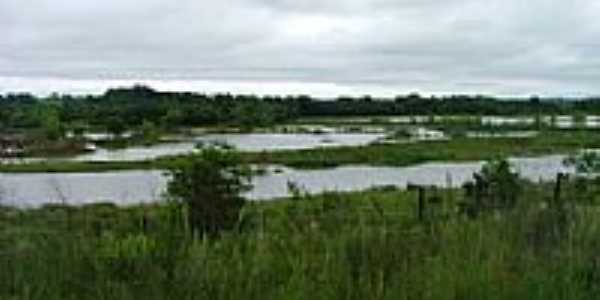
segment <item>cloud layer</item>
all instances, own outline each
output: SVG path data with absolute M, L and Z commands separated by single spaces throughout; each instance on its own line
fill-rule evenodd
M 114 0 L 1 0 L 0 5 L 0 92 L 28 89 L 35 92 L 100 90 L 118 83 L 147 82 L 169 89 L 230 90 L 234 92 L 338 94 L 353 93 L 392 94 L 413 91 L 441 93 L 480 93 L 510 95 L 542 94 L 551 95 L 599 94 L 600 86 L 595 83 L 600 74 L 600 42 L 596 41 L 600 33 L 600 2 L 588 0 L 486 0 L 232 0 L 216 1 Z

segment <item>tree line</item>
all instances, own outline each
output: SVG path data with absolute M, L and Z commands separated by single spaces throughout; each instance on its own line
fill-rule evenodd
M 302 117 L 321 116 L 333 117 L 340 116 L 429 115 L 525 115 L 544 114 L 548 115 L 571 114 L 600 114 L 600 98 L 571 99 L 530 97 L 526 99 L 512 99 L 475 95 L 460 95 L 424 97 L 415 93 L 389 98 L 376 98 L 368 96 L 352 97 L 341 96 L 336 99 L 320 99 L 305 95 L 281 96 L 234 95 L 226 93 L 209 95 L 201 93 L 183 92 L 160 92 L 146 86 L 137 85 L 132 87 L 109 89 L 104 94 L 78 96 L 53 94 L 46 97 L 39 97 L 26 93 L 0 95 L 0 128 L 36 128 L 64 123 L 74 127 L 86 126 L 112 127 L 115 131 L 133 126 L 141 126 L 147 120 L 167 128 L 172 127 L 208 125 L 231 125 L 245 127 L 268 126 Z

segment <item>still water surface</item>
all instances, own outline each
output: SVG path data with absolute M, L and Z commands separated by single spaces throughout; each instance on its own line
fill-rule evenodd
M 328 133 L 326 134 L 212 134 L 198 137 L 189 142 L 160 144 L 147 147 L 131 147 L 119 150 L 112 150 L 100 149 L 93 153 L 81 155 L 71 159 L 77 161 L 138 161 L 155 159 L 160 157 L 192 153 L 195 149 L 196 144 L 209 144 L 213 143 L 226 144 L 230 145 L 240 151 L 254 152 L 263 151 L 291 150 L 308 149 L 323 147 L 352 146 L 356 146 L 367 145 L 386 135 L 380 134 L 359 133 L 355 134 L 345 133 Z
M 168 180 L 161 171 L 123 171 L 121 172 L 60 174 L 0 174 L 0 202 L 5 205 L 24 207 L 34 207 L 46 203 L 60 203 L 79 204 L 99 202 L 112 202 L 123 205 L 152 202 L 160 199 Z M 482 162 L 470 162 L 468 163 L 430 163 L 408 167 L 392 167 L 346 166 L 333 169 L 317 170 L 296 170 L 282 167 L 270 166 L 267 174 L 254 179 L 254 189 L 245 195 L 251 200 L 268 200 L 288 195 L 288 182 L 294 182 L 312 194 L 327 191 L 348 191 L 363 190 L 375 186 L 392 185 L 403 187 L 408 183 L 442 186 L 459 186 L 471 178 L 473 173 L 481 168 Z M 520 158 L 511 160 L 517 170 L 525 177 L 531 180 L 552 180 L 558 172 L 573 172 L 573 168 L 562 166 L 563 156 L 548 156 L 539 158 Z M 273 172 L 276 168 L 281 172 Z

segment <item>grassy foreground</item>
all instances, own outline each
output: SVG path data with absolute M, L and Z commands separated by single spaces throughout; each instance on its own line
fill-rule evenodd
M 378 190 L 356 193 L 331 193 L 318 196 L 302 196 L 278 202 L 247 205 L 241 215 L 237 228 L 218 239 L 201 239 L 186 232 L 179 208 L 167 204 L 121 208 L 110 205 L 95 205 L 78 208 L 54 207 L 23 211 L 5 208 L 0 211 L 0 299 L 375 299 L 597 299 L 600 294 L 600 211 L 596 203 L 599 193 L 590 193 L 582 200 L 575 186 L 564 187 L 567 201 L 580 201 L 567 213 L 543 207 L 552 189 L 541 185 L 527 186 L 516 208 L 508 212 L 490 212 L 473 219 L 457 214 L 454 204 L 462 200 L 462 190 L 442 190 L 435 192 L 443 201 L 431 207 L 422 222 L 417 219 L 414 193 L 393 190 Z M 586 188 L 590 191 L 597 188 L 597 184 Z
M 487 160 L 499 157 L 522 156 L 531 156 L 551 154 L 566 154 L 584 148 L 600 148 L 600 133 L 589 131 L 572 131 L 568 132 L 544 132 L 533 138 L 507 138 L 485 139 L 457 138 L 447 141 L 439 141 L 399 144 L 372 145 L 357 147 L 343 147 L 252 153 L 246 153 L 242 154 L 244 161 L 255 164 L 278 164 L 298 168 L 325 168 L 351 164 L 360 164 L 384 166 L 405 166 L 432 161 L 472 161 Z M 14 173 L 33 172 L 98 172 L 118 170 L 165 169 L 169 167 L 177 157 L 168 157 L 150 161 L 128 162 L 74 162 L 54 161 L 24 164 L 0 165 L 0 172 Z

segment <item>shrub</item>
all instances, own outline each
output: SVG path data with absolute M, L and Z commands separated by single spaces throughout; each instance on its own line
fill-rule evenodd
M 517 172 L 512 171 L 509 161 L 502 159 L 498 159 L 487 162 L 478 173 L 474 173 L 474 182 L 467 182 L 464 186 L 466 193 L 466 197 L 468 202 L 464 208 L 469 215 L 473 215 L 484 209 L 509 209 L 514 207 L 522 190 L 522 180 Z
M 240 194 L 249 189 L 251 176 L 247 167 L 242 164 L 238 153 L 208 148 L 198 154 L 177 162 L 170 170 L 172 178 L 168 185 L 168 193 L 175 200 L 184 203 L 188 210 L 188 224 L 190 229 L 203 235 L 213 236 L 223 230 L 230 229 L 236 224 L 240 211 L 244 204 L 244 199 Z

